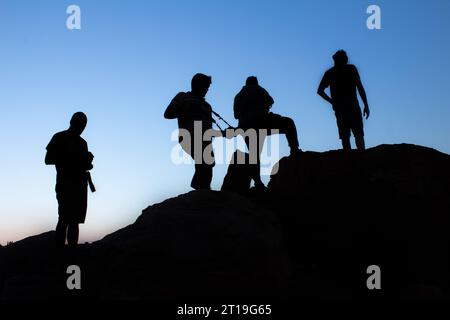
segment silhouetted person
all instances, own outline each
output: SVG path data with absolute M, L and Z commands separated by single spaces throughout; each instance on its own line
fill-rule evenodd
M 90 177 L 88 170 L 92 169 L 93 154 L 88 151 L 88 147 L 86 141 L 80 136 L 84 130 L 87 124 L 87 118 L 85 114 L 81 112 L 77 112 L 72 116 L 69 129 L 55 134 L 52 138 L 47 147 L 47 151 L 45 161 L 46 165 L 55 165 L 57 173 L 56 186 L 56 194 L 59 206 L 58 211 L 59 218 L 56 229 L 56 241 L 58 250 L 63 248 L 67 239 L 69 247 L 74 247 L 78 244 L 79 228 L 79 224 L 84 223 L 87 209 L 87 185 L 91 184 Z
M 251 181 L 258 181 L 260 178 L 260 169 L 259 164 L 255 164 L 251 163 L 250 159 L 250 155 L 239 150 L 236 150 L 233 154 L 230 162 L 228 168 L 226 175 L 225 175 L 221 189 L 221 191 L 226 191 L 237 192 L 242 194 L 246 194 L 250 189 L 251 185 Z
M 173 99 L 165 111 L 164 116 L 167 119 L 178 119 L 178 128 L 189 131 L 189 137 L 187 137 L 180 132 L 179 141 L 184 151 L 190 155 L 195 162 L 195 172 L 191 182 L 191 187 L 195 189 L 210 189 L 213 174 L 214 160 L 214 155 L 211 150 L 212 163 L 208 163 L 203 156 L 205 148 L 210 147 L 211 149 L 212 137 L 203 142 L 202 136 L 206 130 L 212 129 L 212 108 L 205 98 L 211 84 L 211 77 L 197 72 L 193 77 L 191 83 L 191 92 L 179 92 Z M 201 121 L 201 137 L 194 138 L 194 121 Z
M 365 149 L 363 122 L 361 111 L 356 93 L 357 89 L 364 104 L 364 114 L 368 119 L 370 112 L 365 91 L 360 79 L 359 73 L 354 65 L 348 64 L 348 58 L 345 50 L 339 50 L 333 55 L 334 67 L 325 72 L 318 89 L 318 94 L 332 105 L 336 116 L 340 139 L 344 150 L 351 150 L 350 137 L 351 132 L 353 132 L 357 149 L 361 150 Z M 326 87 L 330 87 L 331 98 L 325 92 Z
M 234 117 L 239 120 L 238 127 L 244 130 L 254 129 L 259 133 L 258 129 L 278 129 L 280 133 L 285 134 L 291 151 L 291 155 L 295 155 L 299 153 L 299 144 L 297 134 L 297 130 L 294 121 L 290 118 L 286 117 L 270 112 L 270 110 L 274 102 L 273 98 L 269 94 L 264 88 L 259 85 L 256 77 L 251 76 L 246 79 L 246 84 L 236 96 L 234 100 Z M 259 168 L 260 159 L 260 155 L 264 143 L 265 137 L 258 134 L 257 150 L 257 162 Z M 255 181 L 255 188 L 265 187 L 261 180 L 260 173 Z M 252 152 L 250 145 L 250 139 L 246 135 L 245 140 L 250 153 Z

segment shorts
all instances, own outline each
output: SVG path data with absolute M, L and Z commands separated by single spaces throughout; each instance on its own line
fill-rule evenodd
M 358 135 L 364 135 L 362 114 L 359 106 L 352 108 L 348 110 L 340 111 L 335 111 L 340 140 L 341 139 L 349 139 L 352 131 L 354 137 Z
M 75 184 L 77 185 L 63 186 L 65 187 L 58 186 L 57 190 L 58 210 L 59 219 L 69 224 L 77 224 L 84 223 L 85 221 L 87 209 L 87 193 L 88 193 L 86 184 Z

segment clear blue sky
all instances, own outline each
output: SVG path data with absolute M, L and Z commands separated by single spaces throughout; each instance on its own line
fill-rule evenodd
M 99 192 L 90 196 L 88 218 L 81 230 L 81 241 L 91 241 L 134 221 L 146 206 L 187 191 L 194 167 L 173 165 L 169 156 L 174 143 L 170 138 L 177 122 L 165 120 L 161 114 L 176 92 L 188 90 L 192 74 L 202 72 L 212 75 L 214 81 L 206 98 L 225 119 L 232 120 L 232 100 L 248 75 L 255 75 L 276 100 L 273 111 L 292 117 L 297 123 L 302 149 L 321 151 L 340 148 L 334 116 L 329 106 L 315 93 L 323 72 L 332 65 L 331 55 L 338 49 L 347 49 L 351 62 L 357 66 L 366 89 L 372 113 L 371 118 L 365 122 L 366 142 L 369 147 L 384 143 L 416 143 L 450 153 L 450 92 L 448 76 L 450 71 L 450 0 L 377 1 L 278 1 L 245 0 L 209 1 L 111 1 L 75 0 L 33 1 L 1 0 L 0 5 L 0 105 L 1 109 L 0 122 L 0 244 L 54 228 L 57 217 L 57 205 L 54 192 L 55 168 L 44 164 L 45 147 L 53 133 L 66 129 L 72 112 L 83 110 L 90 118 L 84 136 L 96 157 L 93 175 Z M 366 29 L 366 8 L 371 4 L 380 5 L 382 12 L 382 30 Z M 74 3 L 81 7 L 82 29 L 69 31 L 66 27 L 66 7 Z M 213 187 L 218 190 L 225 173 L 226 165 L 216 167 Z M 281 137 L 281 156 L 288 154 L 285 139 Z

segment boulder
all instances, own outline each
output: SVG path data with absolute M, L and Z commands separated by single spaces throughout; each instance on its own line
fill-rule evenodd
M 235 193 L 208 191 L 194 191 L 146 208 L 135 223 L 104 238 L 101 242 L 118 248 L 123 252 L 114 259 L 105 276 L 105 286 L 102 293 L 105 297 L 136 298 L 200 298 L 205 299 L 243 297 L 249 298 L 266 297 L 280 297 L 285 295 L 289 280 L 289 266 L 280 223 L 274 214 L 246 198 Z
M 362 152 L 354 151 L 305 152 L 296 157 L 287 157 L 279 160 L 277 173 L 270 178 L 269 190 L 273 198 L 272 203 L 278 203 L 273 210 L 279 213 L 285 226 L 292 259 L 298 274 L 308 266 L 312 268 L 312 275 L 304 276 L 309 281 L 316 276 L 315 287 L 309 291 L 319 290 L 317 286 L 323 285 L 318 294 L 323 295 L 333 286 L 339 296 L 344 292 L 350 296 L 357 297 L 369 294 L 365 283 L 367 267 L 374 264 L 380 266 L 383 277 L 383 295 L 388 296 L 410 296 L 408 287 L 433 287 L 448 297 L 450 284 L 450 237 L 448 230 L 450 223 L 449 207 L 450 201 L 450 156 L 429 148 L 414 145 L 402 144 L 398 145 L 381 145 Z
M 280 299 L 410 298 L 450 298 L 450 237 L 449 232 L 450 156 L 429 148 L 404 144 L 399 145 L 382 145 L 362 152 L 352 151 L 306 152 L 279 160 L 277 173 L 272 176 L 268 188 L 264 193 L 216 191 L 193 191 L 148 207 L 133 224 L 117 231 L 94 243 L 81 245 L 76 250 L 55 254 L 53 231 L 28 238 L 0 248 L 0 298 L 5 299 L 101 299 L 203 301 L 274 301 Z M 79 265 L 82 271 L 82 291 L 70 291 L 66 289 L 67 265 Z M 380 266 L 382 290 L 367 290 L 367 268 L 372 265 Z

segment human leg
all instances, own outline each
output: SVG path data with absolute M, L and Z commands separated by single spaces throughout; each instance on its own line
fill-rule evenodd
M 191 182 L 191 187 L 196 190 L 210 190 L 211 188 L 211 183 L 213 175 L 213 166 L 206 164 L 195 164 L 195 172 Z
M 79 233 L 79 225 L 76 223 L 71 223 L 68 225 L 67 232 L 67 237 L 68 245 L 71 247 L 76 247 L 78 243 Z
M 358 150 L 365 150 L 365 146 L 364 135 L 360 134 L 359 134 L 355 136 L 355 140 L 356 146 Z
M 202 141 L 201 150 L 201 155 L 194 154 L 195 166 L 195 172 L 193 178 L 191 182 L 191 187 L 195 189 L 201 189 L 210 190 L 213 176 L 213 168 L 215 165 L 214 157 L 214 153 L 212 147 L 212 140 L 210 141 Z
M 265 136 L 261 135 L 256 129 L 256 139 L 251 140 L 249 136 L 245 136 L 244 139 L 245 142 L 249 151 L 249 161 L 248 165 L 252 165 L 251 159 L 254 159 L 254 155 L 252 158 L 252 153 L 256 152 L 256 166 L 255 170 L 252 170 L 252 179 L 254 180 L 254 184 L 257 189 L 265 188 L 264 182 L 263 184 L 260 173 L 260 157 L 262 150 L 264 144 Z M 256 141 L 256 145 L 253 145 L 254 141 Z
M 201 148 L 195 147 L 194 134 L 193 132 L 190 132 L 184 136 L 180 136 L 179 141 L 182 148 L 194 161 L 195 165 L 195 171 L 190 184 L 191 187 L 196 190 L 203 189 L 211 189 L 211 183 L 213 175 L 214 159 L 214 154 L 212 150 L 212 141 L 201 141 L 197 143 L 201 143 Z M 204 154 L 207 147 L 211 152 L 208 158 L 211 158 L 206 160 Z
M 66 237 L 67 233 L 68 225 L 64 220 L 64 219 L 60 217 L 58 220 L 58 221 L 55 232 L 55 240 L 57 248 L 63 248 L 65 245 L 66 241 Z
M 354 109 L 351 126 L 352 127 L 352 131 L 355 138 L 355 143 L 358 150 L 365 150 L 364 132 L 363 125 L 363 120 L 361 110 L 358 105 L 358 107 Z
M 299 146 L 298 135 L 295 123 L 291 118 L 272 113 L 269 113 L 267 117 L 267 129 L 278 129 L 280 133 L 285 134 L 289 146 L 291 150 L 291 154 L 296 154 L 299 150 Z
M 55 232 L 55 240 L 57 249 L 61 249 L 65 247 L 66 242 L 68 223 L 68 217 L 70 209 L 70 204 L 71 200 L 70 196 L 70 192 L 68 192 L 67 188 L 62 188 L 61 185 L 57 185 L 57 191 L 56 195 L 58 203 L 58 220 Z
M 343 150 L 347 150 L 346 151 L 353 149 L 351 148 L 350 137 L 344 137 L 346 138 L 341 138 L 341 139 Z
M 349 123 L 349 116 L 347 113 L 341 112 L 335 112 L 337 123 L 339 133 L 339 137 L 341 141 L 343 150 L 347 150 L 345 151 L 351 150 L 351 146 L 350 139 L 351 131 Z

